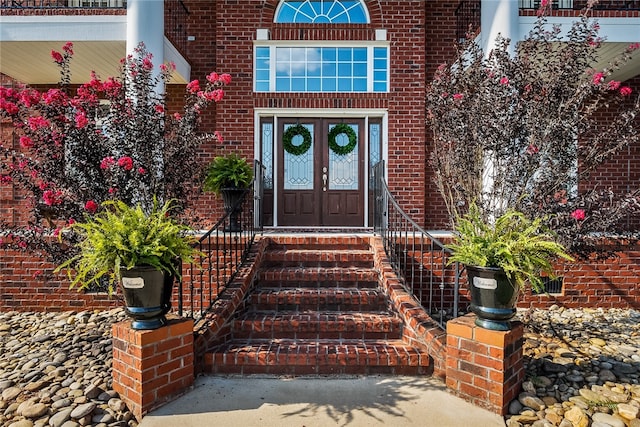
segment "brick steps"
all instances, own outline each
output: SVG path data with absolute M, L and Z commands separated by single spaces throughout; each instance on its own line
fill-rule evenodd
M 312 310 L 337 311 L 372 311 L 384 309 L 386 305 L 386 296 L 379 289 L 329 288 L 265 288 L 261 286 L 252 293 L 247 302 L 247 308 L 254 310 L 273 310 L 276 306 L 278 311 L 308 311 Z
M 385 312 L 374 313 L 370 312 L 358 312 L 348 313 L 338 312 L 278 313 L 250 312 L 234 321 L 234 339 L 306 339 L 329 339 L 342 340 L 365 339 L 382 340 L 386 339 L 397 340 L 402 337 L 402 321 L 396 316 L 392 316 Z
M 388 297 L 379 285 L 380 273 L 374 266 L 373 252 L 367 239 L 341 238 L 299 237 L 285 243 L 271 240 L 265 252 L 257 274 L 257 282 L 217 341 L 212 343 L 204 357 L 205 372 L 224 374 L 285 374 L 294 375 L 317 374 L 425 374 L 432 370 L 429 356 L 425 351 L 412 347 L 403 341 L 404 325 L 399 315 L 390 309 Z
M 428 355 L 400 341 L 347 340 L 343 341 L 325 340 L 234 340 L 216 348 L 205 356 L 205 367 L 209 372 L 219 374 L 285 374 L 298 375 L 321 374 L 380 374 L 384 373 L 408 375 L 427 374 L 430 362 Z
M 356 268 L 372 268 L 373 264 L 373 255 L 370 250 L 366 249 L 357 250 L 351 249 L 333 249 L 330 251 L 318 251 L 317 248 L 295 248 L 287 249 L 271 250 L 267 253 L 263 262 L 265 266 L 270 266 L 275 265 L 281 267 L 321 267 L 325 268 L 334 267 L 338 267 L 346 264 Z

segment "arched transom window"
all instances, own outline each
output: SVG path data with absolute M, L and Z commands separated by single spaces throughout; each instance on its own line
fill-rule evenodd
M 275 15 L 275 23 L 340 23 L 361 24 L 368 23 L 369 19 L 367 9 L 361 0 L 316 0 L 294 1 L 285 0 L 280 2 Z

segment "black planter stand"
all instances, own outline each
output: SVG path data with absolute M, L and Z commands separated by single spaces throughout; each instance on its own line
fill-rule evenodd
M 519 288 L 511 282 L 503 270 L 499 268 L 467 266 L 467 270 L 471 297 L 471 311 L 477 315 L 475 323 L 478 326 L 487 329 L 499 331 L 507 331 L 511 329 L 510 320 L 516 315 L 516 304 L 519 293 Z
M 242 212 L 242 204 L 240 201 L 244 196 L 246 189 L 233 187 L 226 187 L 221 189 L 221 193 L 223 200 L 225 211 L 229 213 L 229 226 L 224 229 L 225 232 L 240 232 L 242 229 L 239 219 L 239 217 Z
M 126 305 L 125 311 L 133 320 L 131 325 L 132 329 L 141 330 L 157 329 L 167 324 L 165 314 L 169 312 L 171 305 L 170 301 L 174 279 L 173 275 L 153 267 L 141 266 L 129 270 L 125 269 L 120 270 L 122 278 L 121 284 Z

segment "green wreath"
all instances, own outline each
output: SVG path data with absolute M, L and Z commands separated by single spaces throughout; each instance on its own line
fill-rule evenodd
M 290 154 L 298 156 L 306 153 L 309 149 L 312 143 L 312 138 L 310 133 L 308 129 L 304 126 L 300 124 L 297 124 L 286 129 L 282 137 L 283 148 Z M 303 142 L 299 145 L 294 145 L 292 142 L 293 138 L 298 135 L 302 136 Z
M 356 146 L 357 142 L 357 136 L 355 132 L 352 127 L 344 123 L 339 123 L 334 126 L 331 130 L 328 135 L 328 140 L 329 146 L 333 152 L 339 155 L 344 155 L 348 154 L 352 152 Z M 349 143 L 343 146 L 339 145 L 336 141 L 337 136 L 344 133 L 348 137 Z

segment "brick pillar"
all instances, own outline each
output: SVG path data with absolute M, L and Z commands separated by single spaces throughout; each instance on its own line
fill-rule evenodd
M 113 389 L 119 393 L 121 398 L 128 406 L 139 421 L 147 413 L 186 391 L 194 383 L 193 320 L 168 316 L 168 325 L 154 330 L 135 330 L 130 327 L 131 321 L 120 322 L 113 325 L 113 361 L 112 365 Z
M 523 324 L 518 321 L 512 322 L 512 330 L 503 332 L 485 329 L 474 325 L 476 315 L 470 314 L 447 322 L 446 383 L 447 387 L 455 394 L 476 405 L 501 415 L 507 414 L 509 403 L 518 395 L 524 376 L 524 370 L 522 350 L 523 336 Z

